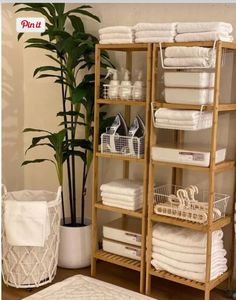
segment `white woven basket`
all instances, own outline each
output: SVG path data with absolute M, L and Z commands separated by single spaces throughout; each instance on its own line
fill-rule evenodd
M 54 193 L 45 191 L 29 191 L 32 193 L 37 192 L 37 200 L 40 199 L 40 192 L 42 192 L 44 198 L 48 203 L 50 223 L 50 235 L 45 243 L 44 247 L 18 246 L 12 246 L 8 244 L 3 221 L 2 232 L 2 270 L 3 280 L 6 285 L 18 288 L 32 288 L 41 286 L 51 282 L 54 278 L 56 274 L 58 259 L 59 236 L 61 212 L 61 187 L 59 187 L 57 193 Z M 9 194 L 4 186 L 3 189 L 3 204 L 7 200 Z M 4 221 L 4 205 L 3 205 L 2 214 Z M 36 199 L 32 199 L 33 202 Z

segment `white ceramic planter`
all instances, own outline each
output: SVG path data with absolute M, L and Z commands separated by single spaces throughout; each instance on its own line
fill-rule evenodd
M 58 267 L 73 269 L 78 268 L 83 268 L 89 266 L 91 262 L 91 222 L 88 220 L 86 220 L 86 226 L 82 227 L 74 227 L 60 226 L 60 235 L 59 252 Z

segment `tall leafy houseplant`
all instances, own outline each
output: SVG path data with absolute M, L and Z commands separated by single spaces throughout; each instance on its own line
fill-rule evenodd
M 68 153 L 64 157 L 66 162 L 68 182 L 68 194 L 70 213 L 70 223 L 66 225 L 77 226 L 85 226 L 85 204 L 87 179 L 93 156 L 92 141 L 92 137 L 93 131 L 92 124 L 94 112 L 94 86 L 95 76 L 93 72 L 93 67 L 95 63 L 95 46 L 98 42 L 97 38 L 91 34 L 86 32 L 84 26 L 81 16 L 85 16 L 96 22 L 100 22 L 99 18 L 89 11 L 92 6 L 84 5 L 66 11 L 64 3 L 54 3 L 32 4 L 15 4 L 15 6 L 21 5 L 19 9 L 18 6 L 16 12 L 36 12 L 42 15 L 46 20 L 46 31 L 40 34 L 40 38 L 33 38 L 27 39 L 25 48 L 38 48 L 43 50 L 51 63 L 50 65 L 41 66 L 36 68 L 33 75 L 39 78 L 49 78 L 53 79 L 55 83 L 60 85 L 62 110 L 56 114 L 62 119 L 60 125 L 65 129 L 65 141 L 64 150 Z M 76 177 L 76 166 L 75 168 L 76 157 L 79 157 L 83 163 L 83 168 L 79 175 L 82 187 L 80 199 L 81 211 L 81 222 L 77 224 L 77 205 L 76 184 L 79 180 Z M 112 122 L 113 118 L 107 118 L 103 111 L 100 116 L 101 123 L 99 127 L 104 128 Z M 102 67 L 110 66 L 109 58 L 106 52 L 103 50 L 101 63 Z M 83 134 L 79 137 L 78 127 L 83 128 Z M 73 29 L 67 30 L 68 24 Z M 19 40 L 23 34 L 21 32 L 18 37 Z

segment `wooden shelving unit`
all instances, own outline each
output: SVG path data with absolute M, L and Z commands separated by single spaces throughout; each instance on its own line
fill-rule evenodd
M 210 280 L 211 259 L 212 237 L 212 231 L 222 228 L 232 223 L 230 215 L 215 222 L 213 220 L 213 206 L 215 186 L 215 176 L 217 172 L 222 172 L 235 166 L 235 161 L 226 161 L 219 164 L 215 164 L 216 147 L 218 123 L 218 114 L 227 111 L 236 111 L 236 103 L 219 103 L 220 77 L 221 69 L 222 51 L 232 51 L 236 50 L 236 44 L 218 41 L 216 45 L 215 87 L 214 88 L 214 101 L 213 105 L 204 106 L 205 109 L 213 112 L 213 124 L 211 132 L 211 151 L 210 165 L 208 168 L 204 167 L 200 167 L 183 164 L 174 164 L 150 160 L 149 169 L 149 197 L 148 220 L 147 255 L 146 282 L 146 293 L 150 295 L 151 287 L 151 276 L 162 278 L 185 285 L 193 287 L 198 289 L 204 291 L 204 300 L 210 300 L 210 291 L 215 287 L 230 277 L 231 272 L 230 268 L 223 274 L 214 280 Z M 156 271 L 151 265 L 152 241 L 152 229 L 154 222 L 159 222 L 187 228 L 207 233 L 206 274 L 204 283 L 186 279 L 164 271 Z M 154 169 L 163 166 L 172 168 L 172 184 L 181 185 L 182 181 L 183 169 L 208 173 L 209 179 L 209 205 L 208 222 L 206 225 L 202 224 L 198 224 L 174 218 L 162 216 L 154 214 Z M 160 47 L 159 44 L 153 44 L 153 50 L 152 73 L 152 100 L 157 106 L 175 109 L 200 109 L 201 105 L 189 105 L 161 103 L 156 96 L 156 84 L 157 74 L 160 69 L 158 65 L 158 60 Z M 192 42 L 190 43 L 163 43 L 162 48 L 174 46 L 199 46 L 212 47 L 214 42 Z M 156 144 L 156 139 L 158 140 L 152 123 L 150 130 L 150 148 Z M 175 139 L 177 145 L 184 141 L 184 131 L 175 130 Z
M 147 209 L 148 178 L 149 156 L 149 147 L 150 110 L 151 73 L 152 51 L 152 44 L 136 44 L 102 45 L 98 44 L 96 48 L 95 81 L 95 108 L 94 131 L 94 152 L 96 153 L 94 157 L 93 174 L 92 208 L 92 258 L 91 275 L 96 276 L 96 268 L 97 260 L 101 260 L 140 272 L 140 292 L 144 293 L 145 289 L 146 247 L 146 231 Z M 110 105 L 124 105 L 125 109 L 124 115 L 127 123 L 130 123 L 130 116 L 132 107 L 143 107 L 145 114 L 145 147 L 144 156 L 141 158 L 132 157 L 128 156 L 99 152 L 99 118 L 100 106 L 105 104 Z M 101 50 L 112 51 L 123 51 L 126 55 L 126 67 L 130 72 L 132 69 L 132 54 L 138 51 L 142 51 L 146 53 L 146 98 L 142 101 L 126 100 L 118 99 L 120 100 L 100 99 L 100 60 Z M 123 178 L 129 178 L 129 163 L 139 163 L 143 164 L 143 206 L 142 210 L 134 211 L 103 205 L 99 198 L 98 173 L 98 159 L 111 159 L 123 161 Z M 97 233 L 98 229 L 97 220 L 97 215 L 98 209 L 121 214 L 123 218 L 131 216 L 141 219 L 141 232 L 142 236 L 141 241 L 141 261 L 130 259 L 117 255 L 112 254 L 104 251 L 98 247 L 98 237 Z

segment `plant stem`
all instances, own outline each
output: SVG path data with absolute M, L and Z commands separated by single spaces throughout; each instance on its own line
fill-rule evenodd
M 73 212 L 74 214 L 72 224 L 74 227 L 76 224 L 76 192 L 75 175 L 75 163 L 74 150 L 74 146 L 73 143 L 71 148 L 72 152 L 72 182 L 73 200 Z M 71 115 L 71 139 L 73 142 L 75 137 L 74 128 L 74 124 L 73 115 Z M 71 102 L 71 111 L 73 111 L 73 105 Z
M 86 189 L 86 185 L 87 175 L 86 171 L 87 159 L 87 149 L 85 152 L 85 159 L 83 169 L 83 177 L 82 184 L 81 201 L 81 225 L 83 226 L 85 225 L 84 221 L 85 207 L 85 203 Z

